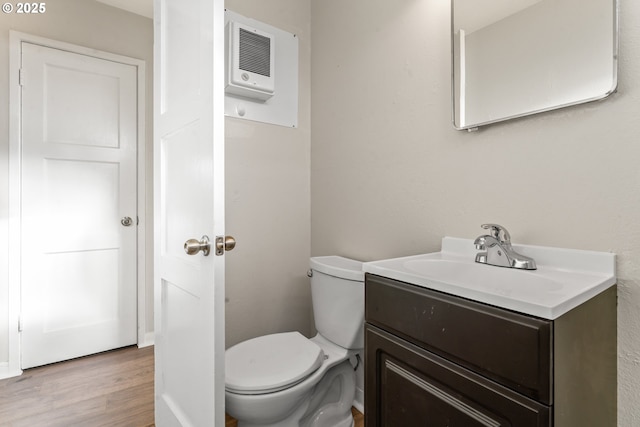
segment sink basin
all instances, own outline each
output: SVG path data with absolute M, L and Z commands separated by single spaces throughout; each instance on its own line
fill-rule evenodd
M 522 270 L 475 263 L 476 250 L 472 240 L 444 237 L 441 252 L 363 263 L 363 270 L 367 272 L 508 309 L 552 320 L 574 308 L 611 286 L 615 284 L 615 254 L 608 253 L 521 245 L 513 245 L 518 252 L 536 259 L 538 270 Z
M 484 289 L 503 295 L 508 295 L 514 292 L 525 293 L 553 292 L 562 289 L 562 284 L 544 275 L 540 272 L 491 266 L 482 264 L 443 259 L 414 259 L 405 261 L 404 268 L 417 274 L 433 280 L 445 281 L 458 286 L 477 288 L 481 280 Z M 510 286 L 502 286 L 503 283 L 510 283 Z

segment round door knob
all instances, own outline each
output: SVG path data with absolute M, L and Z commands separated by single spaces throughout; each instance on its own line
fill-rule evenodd
M 224 245 L 225 251 L 229 251 L 234 249 L 236 245 L 236 241 L 234 237 L 230 236 L 225 236 Z
M 128 217 L 123 217 L 121 220 L 121 224 L 124 226 L 128 227 L 132 225 L 132 222 L 133 224 L 132 218 L 127 216 Z
M 190 239 L 185 242 L 184 247 L 185 252 L 189 255 L 197 255 L 201 250 L 204 256 L 208 256 L 210 252 L 210 242 L 208 236 L 204 235 L 200 240 L 196 239 Z

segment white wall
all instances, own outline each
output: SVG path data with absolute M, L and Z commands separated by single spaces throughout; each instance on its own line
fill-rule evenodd
M 514 241 L 520 243 L 616 252 L 619 283 L 619 426 L 640 426 L 640 301 L 640 141 L 637 123 L 640 118 L 640 2 L 621 0 L 620 69 L 618 92 L 604 101 L 498 124 L 473 133 L 455 131 L 451 123 L 450 48 L 450 3 L 439 0 L 355 0 L 348 2 L 324 0 L 312 2 L 312 95 L 311 214 L 312 255 L 335 254 L 368 260 L 437 251 L 443 236 L 474 238 L 481 233 L 480 224 L 494 221 L 508 227 Z
M 291 128 L 232 118 L 226 118 L 226 230 L 238 240 L 238 246 L 226 256 L 226 341 L 228 346 L 253 337 L 270 333 L 297 330 L 308 336 L 311 332 L 311 305 L 309 280 L 306 274 L 309 264 L 310 242 L 310 69 L 310 0 L 227 0 L 226 9 L 297 35 L 299 42 L 299 93 L 298 128 Z
M 40 15 L 0 14 L 0 65 L 0 116 L 0 365 L 8 360 L 8 320 L 7 316 L 8 268 L 8 201 L 9 93 L 9 29 L 13 30 L 140 59 L 146 60 L 146 116 L 147 126 L 146 143 L 147 199 L 146 208 L 147 218 L 140 218 L 148 224 L 147 230 L 152 230 L 152 147 L 152 123 L 153 29 L 151 20 L 89 0 L 57 0 L 47 3 L 46 13 Z M 148 332 L 153 331 L 153 286 L 152 277 L 153 267 L 151 261 L 153 244 L 150 231 L 146 248 L 148 261 L 146 270 L 148 289 L 146 320 Z

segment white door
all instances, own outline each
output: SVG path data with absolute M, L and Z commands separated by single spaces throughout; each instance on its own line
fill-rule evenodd
M 21 322 L 22 368 L 28 368 L 133 344 L 137 341 L 136 294 L 136 213 L 137 69 L 133 66 L 23 42 L 21 71 L 22 133 L 21 275 L 22 293 Z M 127 227 L 120 222 L 122 217 L 131 217 L 131 224 Z
M 224 95 L 223 91 L 224 59 L 224 0 L 155 0 L 154 96 L 155 100 L 154 126 L 155 204 L 155 349 L 156 425 L 160 427 L 175 426 L 211 427 L 224 425 L 224 257 L 215 255 L 215 236 L 224 236 Z M 211 239 L 212 250 L 208 256 L 203 252 L 188 256 L 183 248 L 188 239 L 200 239 L 205 235 Z

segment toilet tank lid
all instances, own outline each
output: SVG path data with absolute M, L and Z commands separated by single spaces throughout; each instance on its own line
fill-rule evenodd
M 362 262 L 339 256 L 323 256 L 319 257 L 314 257 L 310 258 L 310 266 L 312 270 L 320 272 L 329 275 L 344 279 L 358 281 L 364 281 L 364 273 L 362 270 Z

